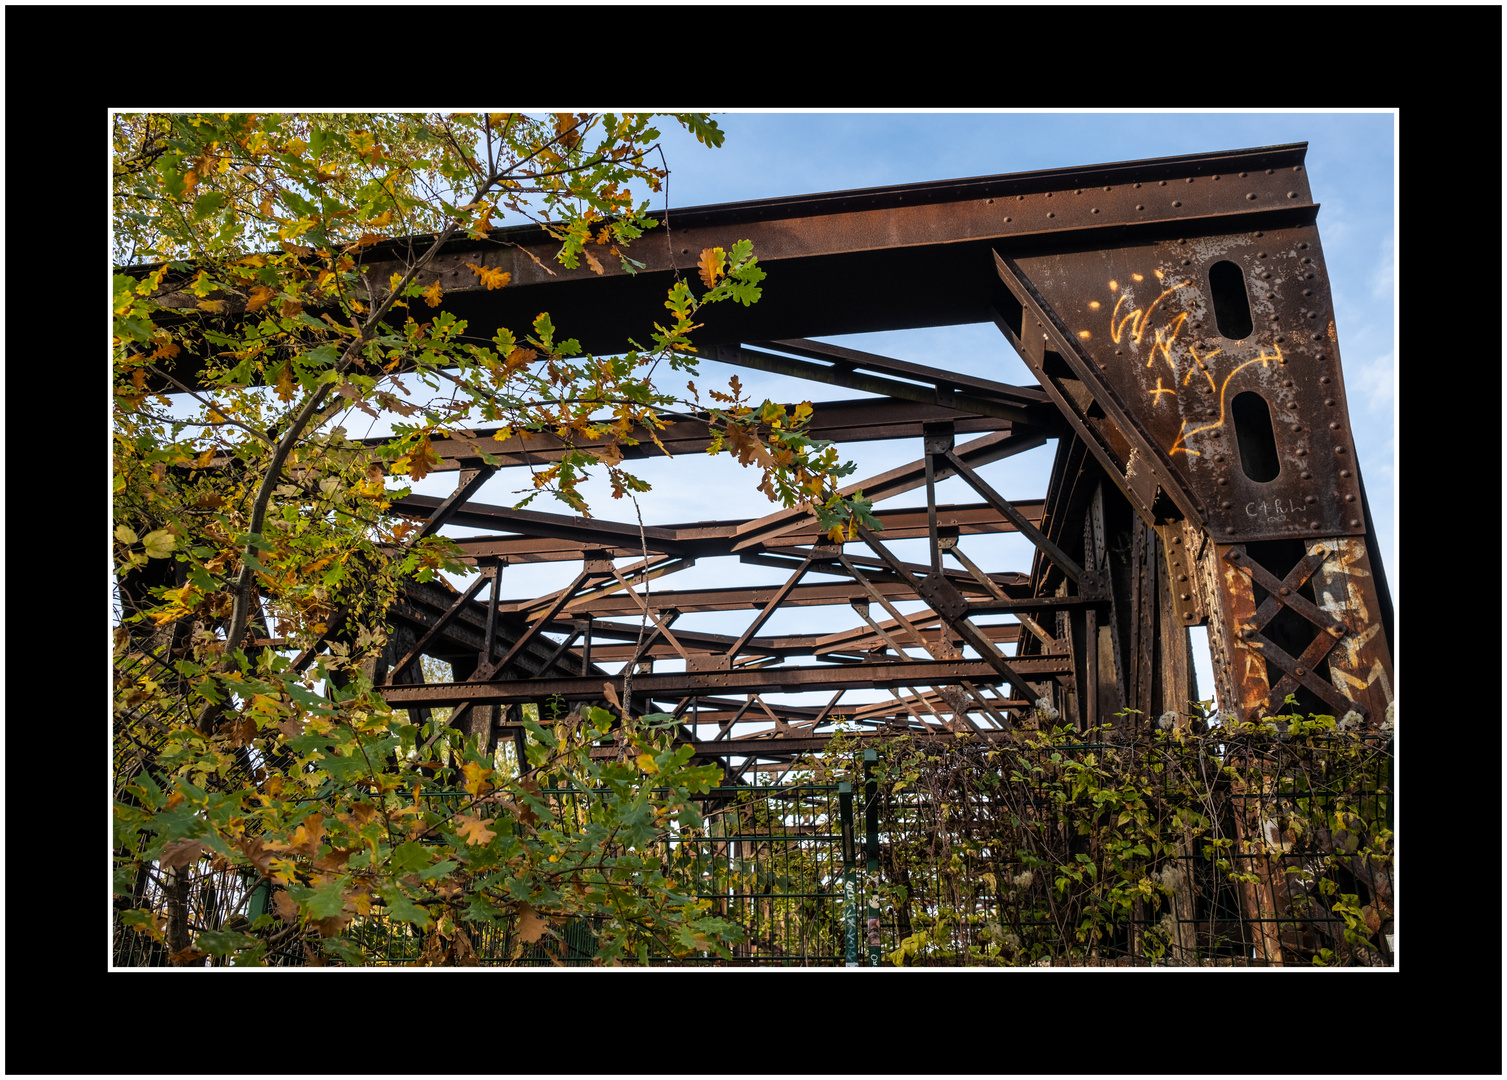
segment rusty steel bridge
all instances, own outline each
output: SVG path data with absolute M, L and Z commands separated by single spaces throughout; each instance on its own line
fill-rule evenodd
M 1003 733 L 1045 702 L 1078 725 L 1150 722 L 1194 698 L 1190 628 L 1207 627 L 1220 705 L 1242 719 L 1277 713 L 1290 693 L 1302 708 L 1380 723 L 1393 695 L 1391 604 L 1352 435 L 1328 278 L 1304 161 L 1306 143 L 672 210 L 669 241 L 638 244 L 643 271 L 543 269 L 556 243 L 532 225 L 448 245 L 420 280 L 443 284 L 443 307 L 474 325 L 525 325 L 545 310 L 590 352 L 613 353 L 703 249 L 749 239 L 771 282 L 756 306 L 709 311 L 695 341 L 705 359 L 875 396 L 817 403 L 809 434 L 839 443 L 898 439 L 914 450 L 909 464 L 856 481 L 885 527 L 836 544 L 799 508 L 744 520 L 640 525 L 482 504 L 473 498 L 498 470 L 553 461 L 563 450 L 554 435 L 519 433 L 499 444 L 487 429 L 433 443 L 456 484 L 448 498 L 409 495 L 391 507 L 436 529 L 465 528 L 457 543 L 482 572 L 462 593 L 441 581 L 412 582 L 392 611 L 390 642 L 372 674 L 392 705 L 419 713 L 450 706 L 452 725 L 489 742 L 522 738 L 523 704 L 603 702 L 631 664 L 634 712 L 672 712 L 700 759 L 727 762 L 730 782 L 825 746 L 837 716 L 875 739 L 906 731 Z M 819 337 L 992 321 L 1037 380 L 1019 387 L 819 342 Z M 1009 501 L 998 493 L 1000 461 L 1052 442 L 1056 460 L 1041 498 Z M 676 589 L 674 573 L 715 559 L 780 568 L 782 585 Z M 503 566 L 562 561 L 578 571 L 563 589 L 523 600 L 502 600 Z M 765 625 L 785 608 L 824 606 L 849 616 L 842 632 L 772 634 Z M 1015 531 L 1035 546 L 1031 565 L 997 568 L 969 555 L 974 538 Z M 711 437 L 706 420 L 680 417 L 658 435 L 672 455 L 705 450 Z M 741 619 L 741 632 L 706 633 L 675 626 L 681 616 L 703 611 Z M 479 251 L 512 276 L 509 288 L 487 292 L 467 267 Z M 368 255 L 365 271 L 383 283 L 401 260 L 397 242 Z M 428 655 L 452 665 L 454 683 L 423 683 L 419 658 Z M 938 504 L 936 486 L 958 476 L 974 494 L 966 504 Z M 925 539 L 930 559 L 907 562 L 893 542 Z M 882 701 L 843 699 L 854 689 L 891 691 Z M 771 700 L 795 693 L 820 695 L 811 705 Z M 623 457 L 661 453 L 647 438 Z

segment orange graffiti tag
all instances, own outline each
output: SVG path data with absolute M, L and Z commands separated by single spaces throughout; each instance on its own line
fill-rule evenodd
M 1201 456 L 1201 452 L 1188 448 L 1184 444 L 1189 437 L 1222 426 L 1226 418 L 1228 384 L 1235 374 L 1252 364 L 1259 363 L 1266 367 L 1268 362 L 1274 360 L 1281 362 L 1282 356 L 1280 347 L 1274 345 L 1275 355 L 1269 355 L 1263 350 L 1260 356 L 1242 363 L 1230 371 L 1219 388 L 1220 404 L 1220 413 L 1218 421 L 1193 430 L 1186 430 L 1188 421 L 1184 421 L 1183 430 L 1169 449 L 1168 453 L 1184 452 L 1196 456 Z
M 1119 315 L 1120 307 L 1128 297 L 1128 293 L 1122 293 L 1116 303 L 1110 318 L 1110 332 L 1112 341 L 1117 344 L 1121 342 L 1126 324 L 1130 324 L 1131 340 L 1138 344 L 1153 313 L 1162 300 L 1178 289 L 1192 284 L 1191 280 L 1186 280 L 1162 292 L 1147 309 L 1135 309 L 1120 319 Z M 1174 338 L 1186 316 L 1184 313 L 1172 325 Z M 1111 291 L 1118 291 L 1118 283 L 1110 280 L 1109 287 Z M 1141 275 L 1132 275 L 1134 280 L 1142 280 Z M 1169 347 L 1172 339 L 1168 338 L 1165 344 Z M 1159 334 L 1157 343 L 1161 344 Z

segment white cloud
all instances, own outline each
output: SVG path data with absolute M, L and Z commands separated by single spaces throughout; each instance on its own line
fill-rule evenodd
M 1395 238 L 1391 233 L 1382 239 L 1380 256 L 1369 278 L 1372 299 L 1379 301 L 1390 301 L 1394 295 L 1395 279 Z

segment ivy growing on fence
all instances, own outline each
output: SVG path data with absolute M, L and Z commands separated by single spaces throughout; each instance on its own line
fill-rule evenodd
M 881 894 L 890 934 L 889 960 L 898 965 L 1212 964 L 1385 966 L 1391 963 L 1393 809 L 1390 730 L 1362 732 L 1357 718 L 1290 714 L 1255 723 L 1168 714 L 1153 724 L 1116 723 L 1086 732 L 1047 725 L 992 738 L 903 736 L 881 743 L 874 779 L 881 831 Z

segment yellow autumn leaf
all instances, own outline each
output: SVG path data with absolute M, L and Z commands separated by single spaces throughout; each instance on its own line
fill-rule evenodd
M 510 272 L 502 271 L 496 268 L 491 268 L 467 262 L 466 266 L 472 270 L 489 290 L 499 289 L 507 285 L 511 278 Z
M 439 305 L 443 292 L 440 282 L 436 281 L 430 286 L 422 291 L 422 296 L 429 307 L 436 307 Z
M 657 773 L 659 769 L 653 757 L 646 753 L 640 753 L 636 759 L 636 764 L 641 771 L 651 774 Z
M 464 785 L 467 792 L 474 796 L 480 796 L 494 787 L 488 779 L 491 771 L 487 766 L 474 762 L 468 762 L 462 767 L 466 779 Z

